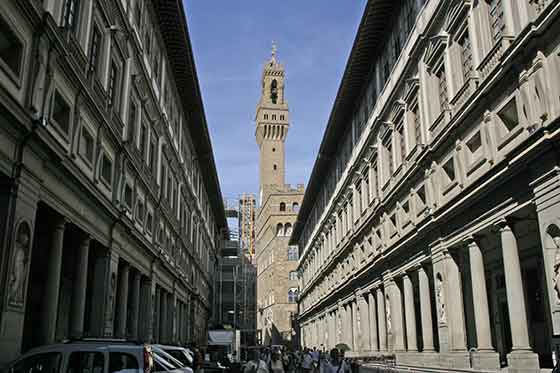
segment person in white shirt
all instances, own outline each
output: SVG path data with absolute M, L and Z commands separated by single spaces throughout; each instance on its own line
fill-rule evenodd
M 260 352 L 256 350 L 252 351 L 251 352 L 251 360 L 246 363 L 243 369 L 243 373 L 269 373 L 268 366 L 266 362 L 260 358 Z

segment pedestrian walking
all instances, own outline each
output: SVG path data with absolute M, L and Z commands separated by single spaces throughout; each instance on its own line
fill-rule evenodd
M 271 355 L 271 360 L 269 366 L 269 372 L 272 373 L 285 373 L 282 359 L 281 359 L 279 351 L 273 351 Z
M 243 369 L 243 373 L 269 373 L 268 365 L 266 363 L 261 357 L 260 351 L 256 350 L 252 350 L 249 355 L 250 355 L 250 359 L 245 365 Z

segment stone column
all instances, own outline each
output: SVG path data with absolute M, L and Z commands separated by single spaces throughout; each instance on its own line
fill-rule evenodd
M 399 287 L 394 280 L 391 280 L 388 287 L 390 303 L 391 322 L 392 346 L 393 351 L 397 352 L 401 351 L 405 351 L 404 338 L 403 318 L 402 305 L 402 296 L 401 291 Z
M 466 340 L 464 314 L 463 300 L 460 269 L 458 264 L 449 252 L 445 252 L 445 257 L 448 285 L 447 290 L 449 312 L 448 313 L 449 333 L 451 342 L 450 347 L 451 351 L 466 351 Z
M 383 352 L 387 351 L 387 332 L 386 325 L 385 304 L 385 300 L 383 292 L 380 287 L 376 289 L 377 307 L 377 314 L 379 341 L 379 351 Z
M 131 316 L 130 325 L 130 335 L 133 340 L 137 340 L 139 338 L 138 329 L 139 325 L 140 305 L 141 278 L 141 273 L 135 270 L 134 274 L 131 292 L 131 307 L 130 318 Z
M 482 369 L 491 369 L 498 370 L 500 366 L 498 353 L 494 353 L 494 349 L 492 345 L 490 319 L 489 314 L 488 297 L 486 285 L 483 256 L 480 248 L 475 240 L 471 237 L 467 241 L 469 256 L 471 279 L 472 293 L 476 334 L 477 348 L 478 352 L 475 360 L 473 357 L 473 368 Z M 478 356 L 480 353 L 484 353 L 484 356 Z
M 89 249 L 90 243 L 90 238 L 87 234 L 83 239 L 77 250 L 77 256 L 76 267 L 74 271 L 75 277 L 73 286 L 71 320 L 71 331 L 70 333 L 72 337 L 82 337 L 84 329 L 84 320 L 86 297 L 88 270 Z
M 535 369 L 539 367 L 538 358 L 536 354 L 532 353 L 529 341 L 528 325 L 522 276 L 517 241 L 512 228 L 509 223 L 504 220 L 498 223 L 501 241 L 508 309 L 510 323 L 512 343 L 512 351 L 508 356 L 508 363 L 512 368 L 527 369 Z
M 406 325 L 407 347 L 407 351 L 418 351 L 417 340 L 416 325 L 416 321 L 414 305 L 414 301 L 412 281 L 407 273 L 403 277 L 404 298 L 405 302 L 405 319 Z
M 165 343 L 167 343 L 168 336 L 167 331 L 168 330 L 167 325 L 167 311 L 167 305 L 168 307 L 167 300 L 167 295 L 165 290 L 161 289 L 160 290 L 160 342 Z
M 359 301 L 360 325 L 359 335 L 360 339 L 360 351 L 366 351 L 370 350 L 370 329 L 369 325 L 370 323 L 369 316 L 369 312 L 367 298 L 368 294 L 364 293 L 358 297 Z
M 352 318 L 352 322 L 351 326 L 352 330 L 352 345 L 353 351 L 359 351 L 360 349 L 359 345 L 358 324 L 358 315 L 357 304 L 356 300 L 351 301 Z
M 376 304 L 376 300 L 373 292 L 368 292 L 368 302 L 369 324 L 369 350 L 374 351 L 378 351 L 379 349 L 378 342 L 377 323 Z
M 117 308 L 116 331 L 116 336 L 122 338 L 126 337 L 127 314 L 128 292 L 129 270 L 129 265 L 125 262 L 121 267 L 119 272 L 118 279 L 118 299 L 116 299 L 118 310 Z
M 419 289 L 420 297 L 420 307 L 422 328 L 423 348 L 423 352 L 433 352 L 434 350 L 432 322 L 431 296 L 430 294 L 429 279 L 422 265 L 418 270 Z
M 60 282 L 61 269 L 62 263 L 63 245 L 66 221 L 63 217 L 59 217 L 54 224 L 50 245 L 47 267 L 47 272 L 45 288 L 44 301 L 45 308 L 43 314 L 43 343 L 50 344 L 54 342 L 55 338 L 58 310 Z

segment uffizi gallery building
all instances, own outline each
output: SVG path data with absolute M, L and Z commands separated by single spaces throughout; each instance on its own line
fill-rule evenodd
M 175 344 L 205 344 L 216 255 L 221 233 L 227 226 L 182 1 L 157 0 L 1 0 L 0 7 L 0 365 L 33 347 L 72 337 L 114 337 Z
M 290 241 L 299 245 L 299 315 L 302 345 L 329 348 L 343 342 L 351 348 L 347 356 L 368 357 L 394 354 L 399 365 L 444 367 L 442 371 L 469 369 L 480 371 L 538 372 L 540 368 L 550 368 L 559 358 L 560 320 L 560 2 L 551 0 L 368 0 Z

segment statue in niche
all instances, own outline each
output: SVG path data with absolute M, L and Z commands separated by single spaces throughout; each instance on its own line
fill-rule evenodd
M 28 224 L 24 222 L 20 224 L 17 230 L 16 239 L 14 245 L 14 250 L 12 266 L 10 274 L 10 280 L 8 292 L 8 301 L 10 305 L 22 306 L 24 302 L 25 283 L 27 272 L 27 260 L 29 251 L 30 237 L 31 232 Z
M 556 298 L 556 303 L 560 305 L 560 237 L 558 236 L 552 238 L 557 248 L 556 254 L 555 256 L 553 268 L 554 272 L 553 283 L 553 287 L 555 292 Z
M 111 274 L 110 282 L 110 286 L 109 290 L 107 308 L 106 319 L 109 321 L 113 320 L 113 310 L 115 294 L 116 279 L 116 275 L 113 271 Z
M 443 281 L 442 277 L 440 273 L 437 274 L 436 285 L 436 295 L 437 299 L 438 313 L 439 321 L 443 323 L 446 322 L 445 296 L 444 294 Z
M 392 328 L 391 319 L 391 313 L 390 300 L 388 296 L 386 296 L 386 300 L 385 304 L 386 312 L 387 332 L 388 334 L 391 333 Z

